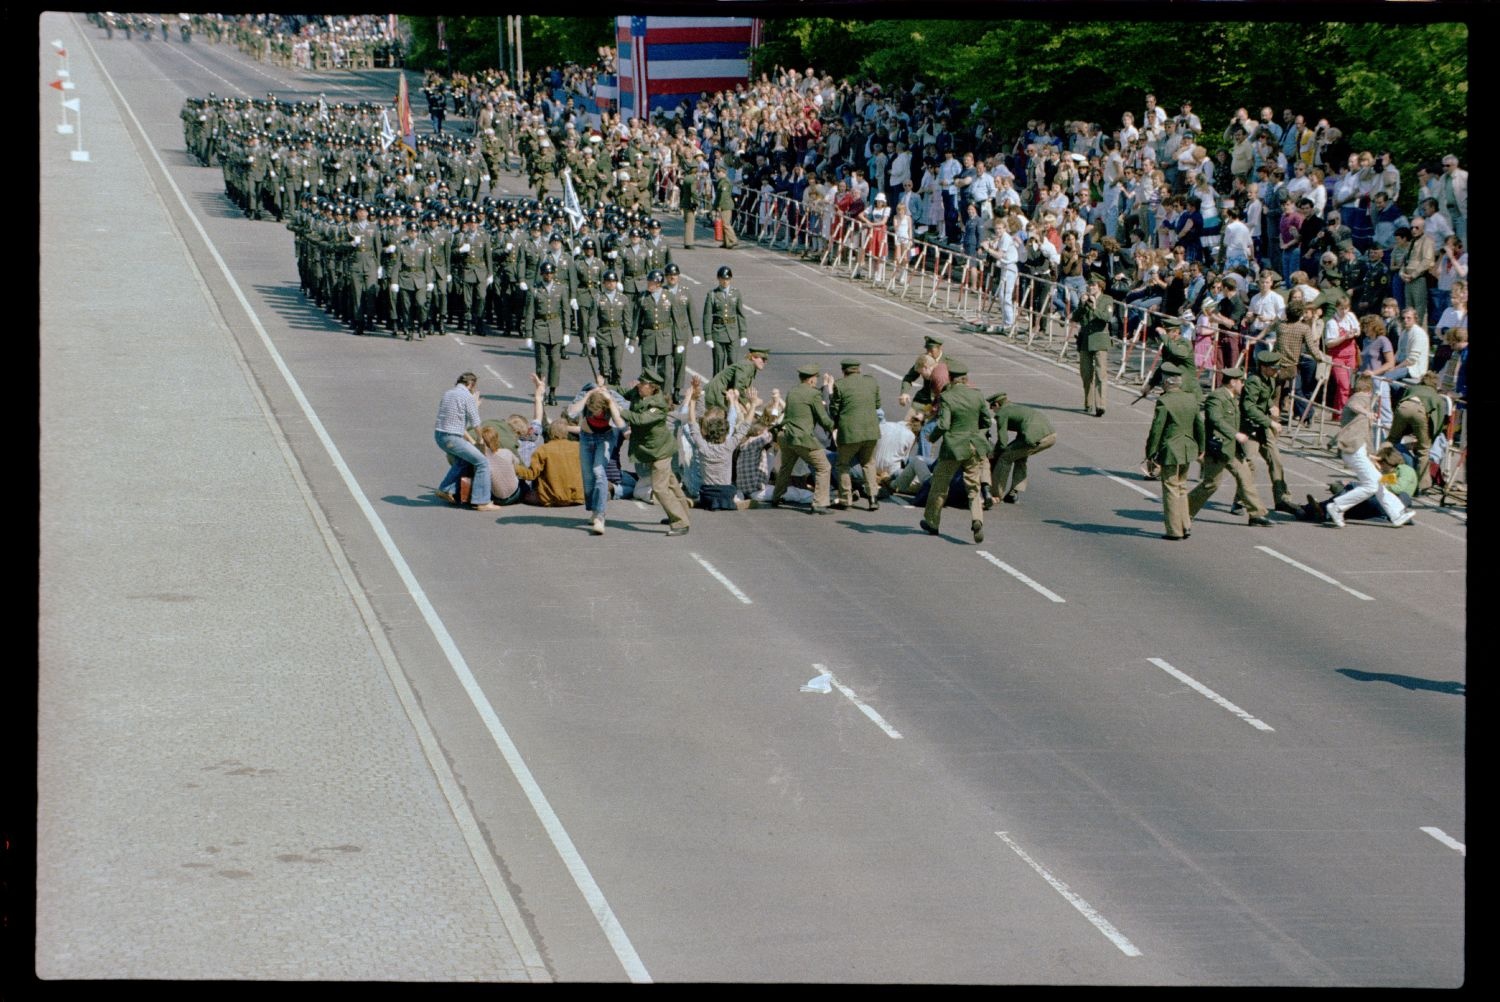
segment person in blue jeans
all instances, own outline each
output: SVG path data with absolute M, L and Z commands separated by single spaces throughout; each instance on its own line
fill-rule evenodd
M 490 499 L 490 472 L 487 457 L 474 443 L 473 436 L 480 425 L 477 403 L 477 376 L 471 372 L 464 372 L 458 378 L 454 386 L 445 393 L 440 401 L 434 434 L 436 443 L 452 461 L 447 474 L 434 494 L 448 504 L 455 504 L 460 479 L 472 466 L 473 474 L 471 497 Z M 501 506 L 488 501 L 473 508 L 479 511 L 498 510 Z
M 605 509 L 609 494 L 607 466 L 625 423 L 621 412 L 625 402 L 608 387 L 590 383 L 566 410 L 566 417 L 578 423 L 580 460 L 586 504 L 590 515 L 589 532 L 595 536 L 604 533 Z

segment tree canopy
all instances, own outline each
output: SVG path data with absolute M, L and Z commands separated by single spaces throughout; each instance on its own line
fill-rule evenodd
M 500 16 L 444 16 L 447 54 L 437 48 L 437 17 L 404 16 L 400 19 L 410 32 L 411 46 L 406 61 L 412 68 L 471 73 L 499 66 Z M 545 17 L 528 15 L 524 18 L 523 55 L 527 71 L 570 62 L 590 64 L 596 61 L 598 47 L 611 44 L 614 34 L 614 19 L 610 17 Z
M 834 75 L 907 85 L 915 78 L 948 89 L 963 107 L 984 108 L 999 133 L 1016 133 L 1029 119 L 1088 120 L 1116 129 L 1123 111 L 1141 112 L 1145 92 L 1155 92 L 1162 106 L 1174 111 L 1184 98 L 1192 99 L 1211 146 L 1236 109 L 1243 105 L 1254 115 L 1262 105 L 1293 109 L 1311 121 L 1326 117 L 1346 134 L 1354 148 L 1389 149 L 1401 165 L 1425 162 L 1451 152 L 1467 160 L 1468 27 L 1461 23 L 1432 24 L 1096 22 L 923 20 L 852 21 L 827 18 L 794 18 L 767 22 L 767 40 L 756 54 L 755 71 L 811 66 Z

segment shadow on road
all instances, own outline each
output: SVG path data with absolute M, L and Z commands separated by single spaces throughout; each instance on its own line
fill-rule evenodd
M 1466 684 L 1458 681 L 1438 681 L 1405 675 L 1382 673 L 1372 673 L 1341 667 L 1337 672 L 1353 680 L 1363 682 L 1386 682 L 1412 691 L 1423 690 L 1462 696 L 1466 696 Z
M 864 534 L 924 535 L 923 531 L 915 525 L 895 525 L 871 524 L 848 520 L 842 520 L 836 523 Z
M 216 218 L 244 219 L 244 213 L 227 198 L 222 192 L 194 192 L 193 197 L 198 206 L 200 212 Z
M 1160 531 L 1152 531 L 1131 527 L 1084 523 L 1072 523 L 1055 519 L 1046 519 L 1044 523 L 1061 527 L 1074 531 L 1092 534 L 1110 534 L 1155 539 L 1160 535 Z M 1159 515 L 1152 515 L 1152 521 L 1158 520 Z
M 344 324 L 309 301 L 297 285 L 256 285 L 255 290 L 274 311 L 283 324 L 290 329 L 307 331 L 332 332 L 345 330 Z

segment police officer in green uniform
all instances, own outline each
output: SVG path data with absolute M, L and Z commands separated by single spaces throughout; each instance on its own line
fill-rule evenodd
M 1250 437 L 1240 430 L 1240 414 L 1239 397 L 1244 385 L 1244 370 L 1230 367 L 1221 371 L 1224 384 L 1208 395 L 1205 405 L 1205 421 L 1207 441 L 1202 466 L 1202 479 L 1188 496 L 1188 516 L 1193 519 L 1214 493 L 1225 470 L 1230 472 L 1237 486 L 1237 498 L 1246 508 L 1251 526 L 1269 527 L 1274 524 L 1266 516 L 1267 512 L 1259 498 L 1251 470 L 1245 458 Z
M 672 397 L 674 404 L 681 404 L 685 372 L 687 368 L 686 349 L 690 344 L 697 345 L 702 339 L 697 328 L 689 291 L 680 283 L 680 267 L 673 261 L 665 266 L 665 281 L 663 292 L 670 302 L 673 332 L 672 375 Z
M 780 506 L 795 465 L 800 458 L 814 471 L 814 495 L 810 511 L 815 515 L 828 514 L 831 468 L 825 447 L 814 434 L 814 426 L 821 427 L 831 436 L 835 427 L 816 384 L 821 369 L 815 363 L 798 368 L 800 382 L 787 395 L 778 438 L 780 457 L 771 502 L 772 506 Z
M 697 171 L 684 167 L 680 173 L 678 185 L 679 191 L 679 206 L 683 214 L 684 228 L 684 249 L 693 249 L 694 245 L 696 218 L 698 203 L 696 189 Z
M 704 388 L 704 409 L 727 408 L 727 389 L 735 389 L 740 399 L 745 399 L 748 391 L 753 384 L 757 373 L 763 369 L 768 359 L 769 351 L 763 347 L 751 347 L 747 353 L 747 357 L 727 367 L 711 378 Z
M 1417 439 L 1412 454 L 1419 472 L 1418 491 L 1426 491 L 1432 487 L 1430 452 L 1433 440 L 1444 424 L 1444 407 L 1441 395 L 1437 392 L 1438 375 L 1429 370 L 1416 385 L 1407 386 L 1405 393 L 1394 408 L 1392 424 L 1386 441 L 1399 446 L 1408 433 Z
M 923 375 L 924 356 L 918 356 L 917 360 L 902 379 L 898 404 L 903 407 L 913 404 L 922 407 L 927 407 L 933 403 L 935 396 L 933 380 Z M 943 339 L 930 335 L 924 338 L 924 355 L 935 363 L 943 360 Z M 913 395 L 911 391 L 913 386 L 920 379 L 923 385 Z
M 1191 521 L 1186 484 L 1191 464 L 1203 455 L 1206 444 L 1206 430 L 1203 407 L 1199 403 L 1198 397 L 1184 388 L 1185 374 L 1177 364 L 1165 361 L 1161 366 L 1163 392 L 1157 399 L 1145 450 L 1147 465 L 1156 471 L 1162 486 L 1162 501 L 1165 532 L 1162 538 L 1168 540 L 1184 540 L 1190 535 Z
M 602 275 L 603 291 L 595 300 L 593 325 L 594 330 L 589 347 L 597 350 L 600 379 L 611 385 L 621 385 L 621 351 L 635 335 L 636 305 L 620 292 L 617 273 L 609 269 Z
M 1055 430 L 1044 414 L 1034 408 L 1009 400 L 1007 392 L 1002 391 L 988 397 L 995 424 L 996 440 L 991 467 L 993 492 L 1002 495 L 1005 503 L 1017 504 L 1028 482 L 1028 458 L 1052 447 L 1057 439 Z M 1012 437 L 1006 441 L 1006 432 L 1012 433 Z
M 1256 371 L 1248 375 L 1241 398 L 1241 430 L 1249 436 L 1267 465 L 1272 485 L 1275 510 L 1298 516 L 1301 510 L 1290 502 L 1282 462 L 1277 444 L 1280 412 L 1275 402 L 1275 375 L 1280 363 L 1280 356 L 1275 350 L 1263 349 L 1254 356 Z M 1249 463 L 1253 474 L 1253 463 Z
M 722 225 L 722 248 L 731 249 L 736 248 L 738 241 L 732 223 L 734 203 L 733 187 L 728 177 L 726 169 L 722 166 L 718 167 L 715 200 L 715 208 Z
M 353 279 L 354 301 L 352 312 L 355 334 L 363 335 L 369 329 L 379 288 L 379 279 L 385 275 L 383 261 L 385 257 L 382 238 L 378 228 L 370 223 L 368 206 L 360 203 L 356 209 L 354 222 L 347 225 L 344 242 L 353 250 L 348 266 Z
M 971 531 L 976 544 L 984 539 L 981 486 L 988 464 L 990 449 L 988 435 L 992 426 L 991 413 L 984 398 L 978 390 L 967 383 L 968 367 L 960 361 L 950 359 L 948 366 L 950 381 L 941 396 L 936 427 L 928 435 L 930 441 L 942 440 L 937 463 L 932 475 L 926 507 L 920 527 L 930 535 L 938 535 L 942 510 L 954 475 L 962 469 L 971 517 Z
M 568 303 L 564 287 L 555 280 L 555 266 L 548 260 L 539 265 L 539 285 L 529 288 L 523 329 L 527 330 L 527 343 L 534 351 L 535 373 L 547 383 L 546 404 L 556 404 L 556 390 L 560 380 L 561 367 L 560 352 L 571 339 Z
M 1106 372 L 1110 343 L 1110 326 L 1114 303 L 1110 297 L 1104 294 L 1104 279 L 1097 274 L 1089 278 L 1083 299 L 1073 311 L 1073 319 L 1079 323 L 1077 342 L 1081 377 L 1084 390 L 1084 411 L 1098 417 L 1105 414 L 1107 388 Z
M 852 507 L 854 501 L 851 466 L 858 463 L 863 469 L 864 483 L 870 511 L 877 511 L 878 505 L 875 495 L 877 483 L 874 455 L 880 432 L 877 412 L 880 407 L 879 385 L 874 377 L 861 373 L 859 359 L 847 358 L 841 361 L 843 376 L 832 385 L 829 397 L 829 413 L 837 429 L 837 449 L 835 465 L 838 475 L 838 498 L 833 507 L 842 509 Z
M 625 392 L 624 396 L 631 406 L 622 416 L 630 428 L 629 458 L 636 464 L 650 467 L 653 498 L 663 507 L 668 524 L 667 537 L 686 535 L 689 530 L 688 510 L 691 504 L 672 470 L 672 459 L 678 448 L 670 417 L 671 404 L 660 391 L 663 384 L 663 376 L 659 370 L 648 366 L 641 373 L 636 385 Z
M 748 343 L 748 326 L 745 318 L 743 299 L 739 290 L 731 285 L 733 271 L 725 264 L 717 270 L 717 286 L 706 295 L 701 327 L 704 335 L 711 341 L 713 353 L 713 375 L 717 376 L 723 369 L 735 363 L 736 340 L 741 347 Z

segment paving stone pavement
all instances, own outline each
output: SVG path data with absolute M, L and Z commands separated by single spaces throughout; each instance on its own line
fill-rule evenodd
M 40 568 L 36 973 L 42 978 L 490 980 L 526 978 L 522 955 L 489 893 L 383 663 L 221 316 L 202 286 L 112 99 L 69 18 L 42 16 L 42 67 L 51 73 L 53 37 L 73 49 L 72 78 L 85 109 L 90 163 L 69 160 L 76 137 L 56 134 L 58 92 L 41 87 Z

